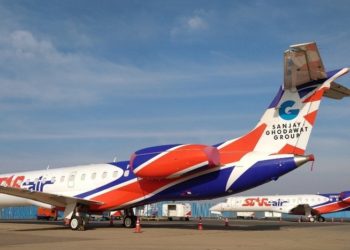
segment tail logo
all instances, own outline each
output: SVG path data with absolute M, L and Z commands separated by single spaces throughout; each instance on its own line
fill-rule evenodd
M 289 100 L 284 102 L 283 102 L 280 107 L 279 112 L 280 117 L 285 120 L 292 120 L 298 116 L 300 110 L 298 109 L 290 109 L 294 106 L 295 102 L 296 101 Z

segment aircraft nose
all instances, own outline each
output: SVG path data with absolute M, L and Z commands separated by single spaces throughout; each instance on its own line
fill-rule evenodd
M 222 211 L 222 203 L 220 203 L 218 204 L 213 206 L 208 210 L 213 211 Z

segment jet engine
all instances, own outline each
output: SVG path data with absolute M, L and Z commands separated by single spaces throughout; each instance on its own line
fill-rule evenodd
M 135 175 L 142 178 L 155 179 L 166 179 L 175 178 L 207 168 L 219 166 L 220 164 L 220 154 L 216 147 L 206 145 L 196 144 L 177 144 L 175 145 L 166 145 L 147 148 L 136 151 L 131 157 L 130 162 L 130 166 Z

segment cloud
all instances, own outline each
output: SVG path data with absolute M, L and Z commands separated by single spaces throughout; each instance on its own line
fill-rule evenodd
M 150 84 L 158 83 L 167 78 L 165 74 L 154 72 L 148 72 L 129 65 L 123 65 L 107 61 L 78 53 L 67 53 L 61 52 L 48 40 L 37 38 L 34 34 L 27 30 L 17 30 L 10 33 L 2 34 L 6 39 L 0 39 L 0 63 L 1 67 L 0 86 L 2 90 L 0 94 L 0 100 L 27 99 L 38 102 L 49 103 L 66 102 L 89 103 L 103 97 L 104 94 L 108 95 L 111 89 L 117 90 L 120 86 Z
M 21 134 L 12 134 L 8 133 L 4 134 L 0 134 L 0 140 L 22 140 L 20 141 L 28 140 L 70 140 L 83 139 L 87 140 L 92 139 L 131 139 L 135 138 L 139 139 L 152 138 L 186 138 L 199 137 L 206 138 L 209 136 L 220 136 L 239 135 L 243 133 L 243 131 L 231 131 L 225 130 L 215 131 L 201 130 L 201 129 L 193 131 L 156 131 L 134 130 L 124 130 L 119 132 L 114 130 L 108 131 L 95 130 L 91 131 L 74 131 L 68 132 L 46 133 L 29 134 L 25 133 Z
M 179 18 L 176 25 L 171 29 L 170 33 L 172 37 L 181 36 L 189 36 L 201 34 L 201 33 L 209 28 L 208 20 L 207 20 L 209 16 L 208 13 L 202 10 L 195 10 L 192 16 L 182 17 Z
M 163 67 L 159 69 L 143 69 L 136 66 L 114 62 L 77 52 L 62 52 L 50 40 L 28 30 L 21 29 L 8 32 L 0 31 L 0 80 L 0 108 L 23 107 L 29 105 L 54 105 L 58 103 L 62 105 L 76 105 L 93 104 L 110 96 L 178 97 L 188 97 L 208 95 L 217 96 L 232 94 L 239 96 L 240 92 L 234 87 L 234 83 L 230 85 L 232 89 L 221 89 L 209 84 L 213 90 L 205 93 L 201 89 L 194 91 L 170 91 L 181 89 L 185 90 L 188 82 L 205 84 L 213 79 L 250 76 L 251 72 L 250 68 L 255 68 L 254 76 L 260 73 L 268 74 L 276 70 L 271 66 L 265 65 L 260 67 L 253 62 L 248 65 L 240 62 L 227 64 L 216 65 L 194 64 L 188 63 L 184 66 L 180 63 L 176 63 L 171 67 Z M 199 19 L 195 17 L 188 20 L 193 29 L 199 29 L 205 24 Z M 163 89 L 158 93 L 156 89 Z M 240 85 L 238 79 L 236 84 Z M 163 91 L 166 89 L 171 92 Z
M 194 30 L 198 30 L 207 28 L 207 24 L 202 17 L 196 16 L 189 18 L 187 22 L 188 26 L 188 28 Z
M 16 55 L 21 58 L 21 57 L 28 58 L 26 57 L 31 57 L 39 55 L 47 56 L 53 54 L 54 51 L 51 43 L 47 41 L 37 41 L 30 32 L 21 30 L 20 30 L 13 32 L 10 36 L 10 43 L 16 51 Z

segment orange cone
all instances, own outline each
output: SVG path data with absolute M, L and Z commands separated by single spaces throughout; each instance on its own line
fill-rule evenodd
M 141 227 L 139 218 L 137 216 L 136 226 L 134 232 L 135 233 L 141 233 Z
M 203 230 L 202 219 L 203 218 L 199 217 L 198 228 L 198 230 Z
M 228 218 L 225 218 L 225 227 L 228 227 L 229 225 L 229 223 Z

